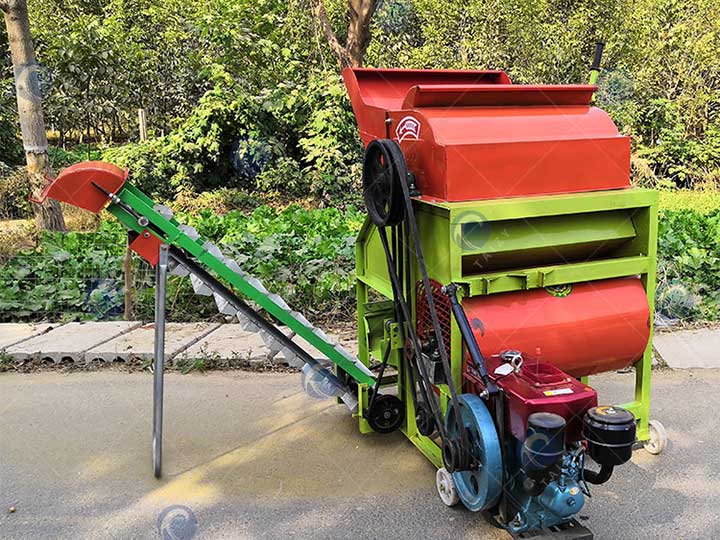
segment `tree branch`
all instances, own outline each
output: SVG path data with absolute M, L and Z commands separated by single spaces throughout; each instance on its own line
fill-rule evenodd
M 326 12 L 323 0 L 313 0 L 313 9 L 315 16 L 319 22 L 322 30 L 331 49 L 331 50 L 337 59 L 341 67 L 346 67 L 349 63 L 348 54 L 346 48 L 341 45 L 333 30 Z

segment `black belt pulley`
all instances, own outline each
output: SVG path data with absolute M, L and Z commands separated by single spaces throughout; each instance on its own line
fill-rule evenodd
M 403 332 L 408 334 L 406 349 L 412 349 L 404 356 L 420 433 L 430 435 L 437 429 L 443 441 L 443 447 L 453 447 L 452 458 L 446 465 L 456 471 L 470 468 L 472 459 L 465 425 L 458 416 L 457 421 L 459 428 L 457 436 L 450 440 L 446 428 L 438 398 L 433 390 L 431 378 L 423 357 L 422 347 L 412 322 L 411 310 L 406 299 L 412 293 L 408 279 L 405 284 L 399 275 L 403 272 L 402 258 L 398 258 L 399 245 L 395 240 L 404 236 L 398 234 L 399 226 L 404 225 L 405 253 L 409 253 L 408 245 L 412 244 L 424 285 L 424 289 L 441 359 L 441 364 L 449 387 L 451 403 L 457 403 L 457 395 L 452 376 L 448 354 L 445 346 L 423 255 L 409 187 L 407 166 L 399 145 L 390 139 L 372 141 L 367 148 L 363 165 L 363 179 L 364 197 L 370 219 L 377 227 L 385 254 L 395 303 L 396 318 Z M 373 409 L 380 404 L 378 392 L 380 382 L 380 377 L 371 398 L 366 417 L 376 420 L 380 412 Z M 417 384 L 423 401 L 417 400 L 414 374 L 417 370 L 418 375 Z M 389 244 L 387 227 L 392 227 L 393 250 Z M 456 406 L 451 409 L 457 414 L 460 408 Z M 409 277 L 409 268 L 405 268 L 406 277 Z M 387 363 L 387 355 L 384 356 L 383 366 Z
M 366 207 L 371 220 L 376 227 L 396 226 L 405 218 L 402 188 L 399 182 L 400 175 L 405 167 L 401 153 L 402 162 L 400 162 L 386 141 L 372 141 L 366 151 L 363 163 L 363 191 Z

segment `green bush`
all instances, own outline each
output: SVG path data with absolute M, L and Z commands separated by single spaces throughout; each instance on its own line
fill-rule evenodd
M 720 316 L 720 210 L 716 210 L 707 214 L 691 210 L 661 211 L 659 226 L 658 259 L 658 283 L 657 310 L 673 318 L 717 320 Z
M 114 222 L 104 222 L 96 233 L 42 233 L 37 249 L 23 251 L 0 267 L 0 321 L 50 319 L 102 319 L 122 314 L 122 260 L 124 252 L 125 234 L 120 225 Z
M 713 189 L 701 190 L 698 189 L 694 190 L 662 190 L 659 192 L 660 200 L 660 209 L 673 211 L 686 210 L 690 210 L 705 214 L 712 213 L 720 209 L 720 191 Z
M 84 144 L 79 144 L 67 149 L 57 146 L 50 146 L 48 149 L 50 160 L 51 168 L 57 172 L 61 169 L 79 162 L 89 160 L 100 160 L 102 156 L 102 151 L 95 146 Z
M 239 188 L 249 192 L 275 193 L 283 199 L 311 196 L 326 203 L 341 204 L 358 202 L 360 169 L 362 151 L 346 91 L 336 74 L 324 70 L 313 74 L 304 88 L 281 84 L 272 89 L 254 94 L 230 80 L 220 68 L 216 74 L 216 86 L 202 97 L 197 108 L 169 134 L 142 142 L 107 148 L 102 155 L 103 159 L 130 169 L 134 183 L 143 190 L 161 198 L 173 199 L 184 193 L 193 195 L 218 188 Z
M 262 206 L 251 212 L 233 211 L 220 215 L 217 211 L 205 209 L 194 215 L 178 213 L 180 220 L 197 228 L 201 235 L 220 245 L 225 254 L 236 259 L 245 270 L 261 279 L 269 290 L 279 293 L 294 307 L 310 316 L 325 317 L 334 313 L 343 318 L 354 312 L 354 241 L 363 219 L 364 213 L 351 208 L 343 212 L 333 208 L 309 210 L 295 204 L 281 210 Z M 44 233 L 37 249 L 23 252 L 0 267 L 0 320 L 77 319 L 101 319 L 122 316 L 124 287 L 122 262 L 125 246 L 125 233 L 116 221 L 106 221 L 96 233 Z M 691 320 L 717 320 L 720 316 L 720 208 L 704 213 L 692 210 L 663 210 L 660 217 L 657 309 L 666 316 Z M 173 320 L 220 320 L 212 298 L 193 295 L 189 279 L 172 276 L 168 285 L 169 314 Z M 153 310 L 153 274 L 147 265 L 136 258 L 133 264 L 135 315 L 150 320 Z
M 264 281 L 268 289 L 282 294 L 290 304 L 311 315 L 345 310 L 352 304 L 354 280 L 354 238 L 362 222 L 362 214 L 352 209 L 342 213 L 336 209 L 308 210 L 295 205 L 279 211 L 263 205 L 250 214 L 234 211 L 221 216 L 207 209 L 195 216 L 181 216 L 183 220 L 196 227 L 202 235 L 222 245 L 225 253 L 237 259 L 244 269 Z M 116 221 L 105 221 L 96 233 L 43 233 L 37 249 L 24 251 L 0 267 L 0 320 L 79 319 L 103 319 L 122 316 L 124 306 L 124 280 L 122 265 L 126 242 L 124 230 Z M 195 296 L 188 279 L 174 276 L 169 280 L 167 293 L 171 317 L 175 320 L 197 320 L 219 318 L 212 298 Z M 136 316 L 147 319 L 153 316 L 153 274 L 145 264 L 136 258 L 133 265 Z
M 19 166 L 11 167 L 0 162 L 0 219 L 26 219 L 32 216 L 32 211 L 29 199 L 30 194 L 28 181 L 24 166 Z

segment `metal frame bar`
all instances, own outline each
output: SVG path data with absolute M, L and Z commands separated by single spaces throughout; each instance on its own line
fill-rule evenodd
M 119 221 L 129 229 L 138 233 L 149 227 L 162 241 L 182 250 L 230 285 L 241 294 L 251 300 L 277 320 L 285 325 L 358 382 L 372 385 L 376 382 L 373 375 L 365 366 L 339 351 L 335 346 L 316 334 L 302 322 L 298 320 L 287 310 L 278 305 L 266 294 L 258 290 L 239 274 L 230 269 L 223 260 L 216 257 L 203 246 L 204 239 L 192 240 L 179 229 L 179 223 L 174 219 L 167 220 L 155 210 L 153 201 L 130 183 L 126 183 L 116 196 L 120 202 L 108 205 L 107 210 L 117 217 Z M 125 209 L 124 204 L 148 220 L 149 224 L 139 225 L 137 217 Z
M 658 194 L 653 190 L 634 189 L 449 203 L 423 199 L 416 202 L 418 225 L 422 232 L 423 252 L 432 265 L 428 268 L 431 278 L 445 284 L 453 282 L 461 284 L 469 296 L 485 295 L 508 291 L 533 289 L 563 283 L 572 283 L 626 276 L 639 276 L 645 288 L 650 311 L 654 309 L 658 226 L 657 222 Z M 589 228 L 594 216 L 624 210 L 636 229 L 636 236 L 614 258 L 546 265 L 542 267 L 515 268 L 511 271 L 480 272 L 465 276 L 462 267 L 462 256 L 467 253 L 461 242 L 463 224 L 482 220 L 490 223 L 508 220 L 524 220 L 538 217 L 586 215 Z M 358 287 L 359 347 L 361 361 L 369 365 L 371 352 L 366 344 L 370 340 L 375 341 L 381 336 L 372 336 L 363 319 L 371 295 L 370 289 L 391 300 L 389 283 L 382 248 L 370 222 L 366 220 L 358 236 L 356 251 Z M 641 441 L 649 439 L 650 391 L 652 348 L 652 331 L 644 356 L 635 365 L 636 370 L 634 400 L 622 405 L 634 414 L 638 422 L 637 438 Z M 402 384 L 398 392 L 405 397 L 407 409 L 404 433 L 436 466 L 442 467 L 442 459 L 436 441 L 418 434 L 414 420 L 414 411 L 408 395 Z M 451 329 L 451 367 L 456 386 L 460 384 L 462 372 L 462 350 L 460 332 L 454 320 Z M 400 382 L 406 383 L 406 375 L 400 366 Z M 361 433 L 370 430 L 360 419 Z M 415 266 L 410 263 L 409 272 L 416 274 Z M 360 417 L 366 401 L 360 400 Z M 553 242 L 549 239 L 545 247 L 554 248 Z M 440 387 L 441 397 L 446 398 L 445 389 Z M 571 237 L 574 231 L 568 230 L 566 234 Z
M 162 474 L 162 434 L 163 412 L 165 321 L 166 317 L 166 288 L 169 260 L 171 259 L 180 264 L 197 276 L 216 294 L 220 296 L 264 331 L 270 333 L 274 339 L 280 342 L 289 350 L 315 371 L 322 371 L 324 377 L 337 389 L 350 394 L 350 389 L 311 355 L 275 326 L 260 315 L 204 269 L 201 265 L 189 258 L 180 249 L 161 243 L 159 254 L 159 260 L 156 266 L 155 323 L 153 405 L 153 438 L 152 443 L 154 476 L 159 479 Z
M 162 474 L 162 452 L 163 418 L 164 370 L 165 336 L 166 302 L 166 290 L 169 256 L 169 248 L 168 244 L 162 244 L 159 249 L 159 260 L 156 266 L 155 281 L 156 288 L 155 293 L 154 355 L 153 386 L 153 424 L 152 447 L 154 477 L 160 478 Z

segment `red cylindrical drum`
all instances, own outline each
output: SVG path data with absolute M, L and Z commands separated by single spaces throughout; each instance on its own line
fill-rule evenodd
M 570 285 L 468 298 L 463 300 L 463 305 L 483 355 L 489 356 L 512 349 L 556 366 L 571 375 L 578 377 L 627 367 L 641 358 L 649 340 L 650 316 L 646 293 L 638 278 L 621 278 Z

